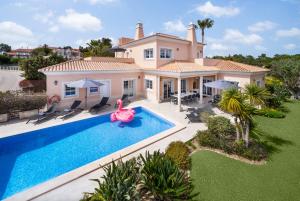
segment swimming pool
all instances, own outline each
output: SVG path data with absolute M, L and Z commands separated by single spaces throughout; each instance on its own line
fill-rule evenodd
M 176 125 L 142 107 L 135 107 L 136 115 L 132 122 L 125 124 L 118 122 L 111 123 L 109 114 L 104 115 L 51 127 L 25 133 L 9 137 L 0 138 L 0 199 L 4 199 L 16 193 L 24 190 L 75 169 L 143 140 L 171 128 Z

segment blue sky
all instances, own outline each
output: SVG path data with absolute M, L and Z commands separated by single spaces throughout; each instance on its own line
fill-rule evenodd
M 15 47 L 35 47 L 45 43 L 51 46 L 64 46 L 69 45 L 76 47 L 83 45 L 91 39 L 106 37 L 112 38 L 115 43 L 120 36 L 134 37 L 135 24 L 139 21 L 143 23 L 145 35 L 157 32 L 173 34 L 184 38 L 186 34 L 186 26 L 191 22 L 195 22 L 199 19 L 209 17 L 215 20 L 215 25 L 210 29 L 206 31 L 206 38 L 207 46 L 205 50 L 205 56 L 232 54 L 236 53 L 256 55 L 263 53 L 270 55 L 287 53 L 292 54 L 300 53 L 300 0 L 199 0 L 98 0 L 1 0 L 0 13 L 0 43 L 7 43 Z M 199 30 L 197 38 L 200 40 Z

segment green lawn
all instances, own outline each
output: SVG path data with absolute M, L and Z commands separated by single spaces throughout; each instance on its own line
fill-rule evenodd
M 194 181 L 195 189 L 199 194 L 198 200 L 213 201 L 295 201 L 300 200 L 300 102 L 286 104 L 290 110 L 285 119 L 275 119 L 259 117 L 257 119 L 260 128 L 265 132 L 263 134 L 269 145 L 273 145 L 273 152 L 267 164 L 258 166 L 246 164 L 209 151 L 201 151 L 192 155 L 192 168 L 191 175 Z

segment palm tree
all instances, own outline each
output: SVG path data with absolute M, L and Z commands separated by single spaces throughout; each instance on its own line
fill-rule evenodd
M 234 88 L 230 88 L 232 89 L 225 90 L 222 94 L 222 98 L 219 104 L 220 106 L 223 110 L 232 114 L 234 118 L 236 130 L 236 141 L 240 141 L 240 131 L 242 134 L 242 138 L 245 142 L 246 147 L 248 147 L 249 141 L 250 123 L 251 125 L 252 119 L 252 115 L 254 111 L 254 110 L 253 106 L 247 103 L 247 95 L 243 93 L 241 93 L 238 89 Z
M 222 98 L 219 104 L 219 105 L 223 110 L 232 114 L 233 115 L 236 129 L 236 141 L 239 141 L 240 139 L 240 125 L 238 121 L 239 118 L 240 120 L 243 113 L 243 97 L 241 93 L 236 88 L 232 88 L 222 92 Z
M 256 106 L 260 106 L 265 105 L 265 101 L 270 97 L 270 93 L 267 90 L 267 89 L 260 87 L 255 84 L 249 84 L 245 86 L 245 90 L 244 93 L 247 99 L 251 105 L 255 107 Z
M 210 19 L 211 18 L 207 18 L 203 20 L 197 20 L 198 28 L 201 29 L 202 43 L 203 45 L 204 41 L 204 32 L 206 28 L 211 28 L 214 24 L 214 20 Z

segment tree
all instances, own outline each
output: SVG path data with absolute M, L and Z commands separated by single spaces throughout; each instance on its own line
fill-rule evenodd
M 3 52 L 1 51 L 6 52 L 10 52 L 11 50 L 11 46 L 7 45 L 8 44 L 1 43 L 0 46 L 0 52 Z
M 299 83 L 300 71 L 300 60 L 295 58 L 292 59 L 288 58 L 286 59 L 282 59 L 273 61 L 271 64 L 271 75 L 272 75 L 282 80 L 284 84 L 291 93 L 295 96 L 296 96 L 300 89 Z
M 267 90 L 267 89 L 260 87 L 255 84 L 249 84 L 245 86 L 245 89 L 244 93 L 247 99 L 251 105 L 255 107 L 256 106 L 261 106 L 265 105 L 266 101 L 271 95 Z
M 203 20 L 197 20 L 198 28 L 201 29 L 202 43 L 203 45 L 204 43 L 204 35 L 205 29 L 210 28 L 213 26 L 214 22 L 215 21 L 209 18 L 207 18 Z
M 33 57 L 38 56 L 50 56 L 48 55 L 52 54 L 52 50 L 48 47 L 49 46 L 45 44 L 41 47 L 36 48 L 32 51 L 32 55 Z
M 111 39 L 107 38 L 101 38 L 103 39 L 96 40 L 92 40 L 88 43 L 86 48 L 80 47 L 79 48 L 81 52 L 84 56 L 84 57 L 93 56 L 101 56 L 106 57 L 104 56 L 113 57 L 114 55 L 115 54 L 110 51 L 110 48 L 112 48 L 112 43 Z
M 20 64 L 21 70 L 25 71 L 24 72 L 22 76 L 26 78 L 24 79 L 30 80 L 34 80 L 45 79 L 45 75 L 42 73 L 38 72 L 38 70 L 44 67 L 57 64 L 62 62 L 65 61 L 64 58 L 55 54 L 54 54 L 47 58 L 45 58 L 42 56 L 32 57 L 32 58 L 21 61 Z
M 236 132 L 236 141 L 239 141 L 240 139 L 240 125 L 238 121 L 241 117 L 243 112 L 244 106 L 244 98 L 240 92 L 239 93 L 238 89 L 232 88 L 224 91 L 223 90 L 222 97 L 222 98 L 219 104 L 221 108 L 225 111 L 230 113 L 233 115 L 235 124 Z

